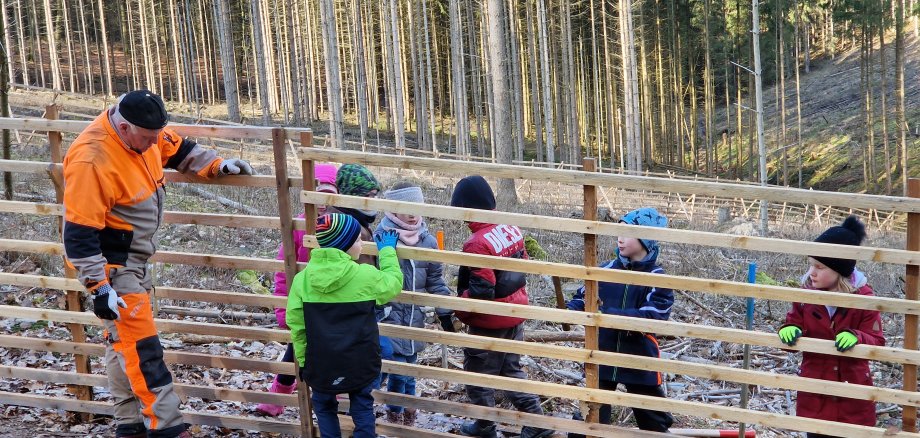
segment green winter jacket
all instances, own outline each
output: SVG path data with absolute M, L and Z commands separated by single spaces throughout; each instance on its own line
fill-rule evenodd
M 313 249 L 306 269 L 297 274 L 292 282 L 288 299 L 286 321 L 289 327 L 297 361 L 301 367 L 301 376 L 313 388 L 326 392 L 341 393 L 357 390 L 371 383 L 379 373 L 381 365 L 378 328 L 375 316 L 375 305 L 385 304 L 402 291 L 403 279 L 395 249 L 388 246 L 379 252 L 379 270 L 370 265 L 355 263 L 346 252 L 332 248 Z

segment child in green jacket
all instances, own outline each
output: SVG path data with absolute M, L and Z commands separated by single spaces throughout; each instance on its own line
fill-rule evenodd
M 359 223 L 351 216 L 334 213 L 318 217 L 316 236 L 321 248 L 313 250 L 307 268 L 296 275 L 291 283 L 286 316 L 301 376 L 311 387 L 314 410 L 322 438 L 342 436 L 337 415 L 336 394 L 348 393 L 350 400 L 349 414 L 355 423 L 354 438 L 372 438 L 376 436 L 373 408 L 372 384 L 381 371 L 381 359 L 378 328 L 375 316 L 375 305 L 383 305 L 401 292 L 403 277 L 395 250 L 398 234 L 392 230 L 375 236 L 379 252 L 379 270 L 370 265 L 355 263 L 362 250 Z

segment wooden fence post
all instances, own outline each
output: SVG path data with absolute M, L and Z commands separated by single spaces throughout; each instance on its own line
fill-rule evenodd
M 291 206 L 290 183 L 288 176 L 287 161 L 286 135 L 284 129 L 275 127 L 272 131 L 272 141 L 276 181 L 278 189 L 278 202 L 285 273 L 289 287 L 297 272 L 297 260 L 296 249 L 293 234 L 293 214 Z M 310 396 L 308 387 L 302 380 L 297 378 L 299 395 L 298 399 L 302 431 L 303 435 L 312 438 L 314 434 L 312 419 L 312 408 L 310 404 Z M 299 371 L 295 360 L 295 368 Z
M 49 173 L 55 189 L 56 203 L 62 203 L 64 194 L 63 173 L 56 165 L 63 163 L 63 140 L 61 132 L 49 131 L 48 136 L 52 164 L 49 168 Z M 66 291 L 66 310 L 78 312 L 84 311 L 81 291 Z M 92 386 L 70 385 L 70 389 L 79 400 L 91 401 L 93 397 Z M 87 342 L 83 324 L 71 323 L 66 325 L 71 333 L 73 342 L 82 343 Z M 74 355 L 74 360 L 77 372 L 87 374 L 91 373 L 89 355 Z M 46 106 L 45 118 L 51 120 L 59 119 L 59 107 L 54 104 Z M 77 278 L 76 271 L 65 262 L 64 269 L 66 278 Z M 58 233 L 62 236 L 64 220 L 62 216 L 58 220 Z
M 317 435 L 312 424 L 312 404 L 309 385 L 298 375 L 297 377 L 299 398 L 298 399 L 301 411 L 301 423 L 306 432 L 307 437 L 312 438 Z M 314 191 L 316 186 L 314 162 L 311 160 L 303 160 L 301 164 L 303 190 Z M 316 224 L 317 210 L 315 204 L 304 204 L 304 215 L 306 226 L 306 234 L 311 236 L 316 234 Z M 313 135 L 312 131 L 308 131 L 300 133 L 300 139 L 301 147 L 312 147 Z M 298 374 L 300 373 L 299 365 L 295 361 L 296 369 Z M 305 248 L 309 256 L 311 248 Z M 293 276 L 289 277 L 289 285 L 291 280 Z M 279 148 L 284 149 L 283 143 Z M 285 181 L 287 184 L 287 178 L 285 175 Z M 278 160 L 276 151 L 276 162 Z M 296 259 L 295 261 L 295 271 L 296 269 Z M 291 238 L 293 242 L 293 236 Z
M 905 280 L 905 299 L 916 300 L 920 299 L 920 265 L 907 265 Z M 920 213 L 908 213 L 907 228 L 907 238 L 906 249 L 910 251 L 920 251 Z M 918 350 L 918 315 L 905 314 L 904 349 Z M 918 387 L 917 364 L 904 364 L 903 387 L 904 391 L 917 391 Z M 902 427 L 904 431 L 917 432 L 917 408 L 912 406 L 903 406 Z M 916 198 L 920 197 L 920 179 L 912 178 L 908 180 L 908 197 Z
M 585 185 L 583 189 L 584 193 L 584 219 L 592 221 L 597 220 L 597 187 L 592 185 Z M 592 314 L 598 312 L 598 282 L 593 280 L 586 280 L 584 284 L 585 290 L 585 312 Z M 593 267 L 597 266 L 597 238 L 595 234 L 588 233 L 584 235 L 584 266 Z M 598 365 L 585 363 L 586 387 L 591 388 L 599 388 L 599 376 Z M 589 350 L 598 350 L 598 326 L 585 326 L 585 348 Z M 589 403 L 586 421 L 592 423 L 599 423 L 599 403 Z M 593 158 L 586 158 L 583 162 L 583 169 L 587 172 L 595 172 L 596 165 Z

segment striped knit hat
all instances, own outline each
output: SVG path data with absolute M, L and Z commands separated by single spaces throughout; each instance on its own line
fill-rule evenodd
M 356 220 L 350 216 L 344 214 L 334 213 L 325 214 L 317 218 L 317 226 L 316 235 L 318 242 L 322 248 L 336 248 L 346 253 L 360 236 L 360 226 Z
M 345 164 L 338 169 L 335 183 L 338 188 L 340 194 L 347 195 L 365 197 L 372 191 L 381 189 L 379 182 L 367 168 L 361 165 L 355 164 Z

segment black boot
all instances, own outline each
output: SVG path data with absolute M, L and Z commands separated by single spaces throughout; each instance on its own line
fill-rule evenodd
M 484 438 L 497 438 L 497 429 L 495 424 L 490 422 L 486 424 L 480 421 L 469 421 L 471 422 L 466 422 L 461 426 L 460 431 L 462 435 Z
M 520 438 L 547 438 L 553 435 L 554 431 L 549 429 L 542 429 L 530 426 L 524 426 L 521 431 Z

